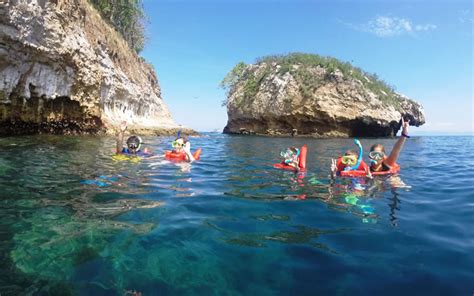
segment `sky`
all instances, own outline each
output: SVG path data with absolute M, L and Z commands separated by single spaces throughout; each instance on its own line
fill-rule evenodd
M 154 66 L 161 86 L 163 98 L 177 123 L 202 131 L 222 130 L 227 122 L 226 108 L 221 105 L 226 97 L 224 89 L 219 88 L 219 83 L 238 62 L 252 63 L 261 56 L 294 52 L 314 53 L 350 62 L 368 72 L 375 73 L 399 92 L 421 103 L 424 107 L 427 123 L 420 128 L 411 127 L 413 134 L 437 134 L 474 133 L 473 80 L 473 13 L 471 1 L 363 1 L 235 0 L 144 0 L 144 6 L 148 19 L 146 26 L 148 42 L 141 55 Z

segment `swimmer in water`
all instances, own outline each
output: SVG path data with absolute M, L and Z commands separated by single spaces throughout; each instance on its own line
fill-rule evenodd
M 362 160 L 363 156 L 363 151 L 361 143 L 358 139 L 354 139 L 354 144 L 358 146 L 359 150 L 359 153 L 353 150 L 347 150 L 343 156 L 337 159 L 331 159 L 331 177 L 333 178 L 339 173 L 343 171 L 360 170 L 364 171 L 368 174 L 370 174 L 368 165 Z
M 133 135 L 128 138 L 126 142 L 127 146 L 123 148 L 123 142 L 124 134 L 127 128 L 127 122 L 123 120 L 122 124 L 116 134 L 116 154 L 123 154 L 132 156 L 147 157 L 151 156 L 153 154 L 146 148 L 140 151 L 142 140 L 139 136 Z
M 191 144 L 187 136 L 181 137 L 180 132 L 178 132 L 178 136 L 177 137 L 172 143 L 173 150 L 171 151 L 174 153 L 180 153 L 178 154 L 184 153 L 186 156 L 186 161 L 189 162 L 193 162 L 195 159 L 192 153 L 191 152 Z
M 401 136 L 397 141 L 394 146 L 388 158 L 385 153 L 385 147 L 381 144 L 374 144 L 371 148 L 369 154 L 369 158 L 371 159 L 370 166 L 370 172 L 376 172 L 391 171 L 392 167 L 397 165 L 396 162 L 407 138 L 411 138 L 408 134 L 409 120 L 405 121 L 402 116 L 401 121 L 402 130 Z
M 280 152 L 280 156 L 283 158 L 282 163 L 283 164 L 294 167 L 296 171 L 300 171 L 299 162 L 300 149 L 299 149 L 295 147 L 290 147 L 283 151 Z

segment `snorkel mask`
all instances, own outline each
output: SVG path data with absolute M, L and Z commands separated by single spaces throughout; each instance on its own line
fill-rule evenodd
M 138 136 L 132 136 L 128 138 L 126 143 L 129 150 L 134 153 L 135 152 L 139 150 L 141 146 L 142 141 L 140 137 Z
M 182 148 L 185 146 L 185 142 L 183 138 L 181 136 L 181 130 L 179 130 L 177 134 L 177 138 L 171 143 L 173 149 L 177 149 Z
M 353 166 L 356 164 L 358 159 L 357 156 L 353 155 L 343 155 L 341 159 L 342 164 L 346 165 Z
M 285 159 L 290 159 L 294 157 L 296 155 L 296 157 L 298 157 L 300 153 L 299 149 L 296 148 L 296 153 L 291 149 L 289 148 L 285 150 L 280 152 L 280 156 Z
M 171 144 L 173 148 L 181 148 L 185 146 L 184 141 L 182 138 L 179 138 L 172 142 L 172 144 Z
M 290 158 L 291 158 L 291 157 L 293 154 L 293 152 L 288 150 L 288 149 L 284 151 L 282 151 L 280 152 L 280 156 L 285 159 Z
M 369 154 L 369 158 L 373 160 L 377 160 L 375 161 L 381 160 L 385 157 L 385 153 L 383 152 L 375 151 L 371 151 Z
M 377 151 L 372 151 L 370 152 L 369 153 L 369 158 L 371 159 L 370 163 L 372 164 L 370 165 L 377 165 L 377 164 L 379 161 L 384 159 L 386 153 Z
M 352 155 L 347 155 L 343 156 L 341 160 L 343 164 L 347 165 L 348 166 L 344 168 L 345 171 L 356 170 L 357 170 L 362 160 L 363 153 L 363 149 L 361 144 L 359 140 L 358 139 L 354 139 L 354 144 L 359 148 L 359 152 L 358 156 Z

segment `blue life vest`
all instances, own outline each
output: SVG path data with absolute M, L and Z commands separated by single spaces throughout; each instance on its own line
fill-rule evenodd
M 122 154 L 125 154 L 131 156 L 136 156 L 140 157 L 145 158 L 152 156 L 152 154 L 150 153 L 146 153 L 140 150 L 136 151 L 136 153 L 131 153 L 128 148 L 123 147 Z

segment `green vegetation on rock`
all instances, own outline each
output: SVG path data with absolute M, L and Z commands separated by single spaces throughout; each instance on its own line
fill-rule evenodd
M 240 81 L 245 80 L 246 82 L 243 87 L 243 91 L 244 95 L 240 103 L 241 103 L 245 100 L 253 98 L 257 93 L 262 82 L 264 78 L 268 76 L 271 72 L 271 67 L 267 64 L 263 69 L 261 68 L 257 71 L 250 71 L 246 68 L 249 66 L 242 62 L 239 62 L 224 78 L 220 83 L 220 87 L 226 90 L 228 95 L 234 91 L 234 88 Z M 225 106 L 227 102 L 225 99 L 222 103 L 223 106 Z
M 345 80 L 351 79 L 360 81 L 364 87 L 376 94 L 381 101 L 398 109 L 400 108 L 400 99 L 392 87 L 382 80 L 375 74 L 368 73 L 357 67 L 355 67 L 348 62 L 342 62 L 335 58 L 322 56 L 314 54 L 298 53 L 291 53 L 287 55 L 272 55 L 261 57 L 256 60 L 256 65 L 260 66 L 265 65 L 264 70 L 260 70 L 260 67 L 252 67 L 241 62 L 232 69 L 221 82 L 220 86 L 227 90 L 228 95 L 234 92 L 236 85 L 243 82 L 243 87 L 244 95 L 242 100 L 250 99 L 256 95 L 262 81 L 271 73 L 276 73 L 271 70 L 275 67 L 277 73 L 282 76 L 289 72 L 298 82 L 301 95 L 305 98 L 311 98 L 315 90 L 334 77 L 338 72 L 342 73 L 341 78 Z M 317 73 L 318 67 L 325 72 L 323 75 Z M 225 105 L 226 101 L 222 103 Z
M 142 51 L 144 47 L 145 41 L 144 27 L 145 15 L 141 0 L 89 0 L 100 13 L 102 17 L 114 27 L 123 37 L 132 49 L 133 49 L 138 53 Z
M 247 66 L 244 62 L 239 62 L 224 78 L 220 83 L 220 87 L 226 90 L 227 90 L 227 97 L 233 91 L 233 87 L 242 79 Z M 227 102 L 225 99 L 221 105 L 225 106 Z

